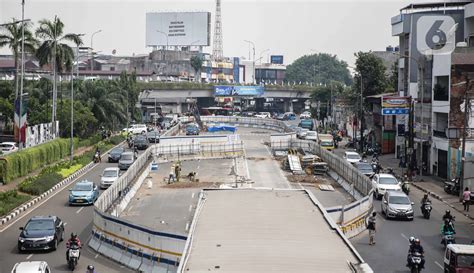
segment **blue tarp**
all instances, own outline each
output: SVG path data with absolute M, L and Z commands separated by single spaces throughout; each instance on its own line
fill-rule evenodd
M 212 126 L 208 127 L 208 132 L 228 131 L 234 132 L 238 129 L 234 126 L 224 125 L 218 125 L 216 126 Z

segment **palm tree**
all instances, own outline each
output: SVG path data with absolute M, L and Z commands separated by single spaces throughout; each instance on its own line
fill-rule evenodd
M 64 24 L 56 15 L 53 21 L 45 19 L 39 21 L 40 26 L 37 29 L 35 33 L 38 38 L 42 39 L 42 42 L 37 51 L 36 56 L 41 66 L 48 64 L 52 64 L 53 74 L 53 104 L 52 111 L 53 133 L 56 134 L 55 122 L 56 118 L 57 81 L 57 72 L 60 72 L 71 69 L 74 61 L 74 53 L 71 47 L 64 42 L 71 42 L 77 45 L 83 44 L 80 35 L 69 33 L 64 35 Z
M 21 54 L 22 34 L 22 26 L 25 25 L 24 35 L 25 39 L 24 44 L 25 52 L 31 53 L 35 53 L 35 48 L 37 44 L 37 40 L 33 36 L 31 31 L 29 30 L 30 26 L 29 22 L 20 23 L 14 18 L 12 18 L 12 23 L 0 26 L 0 48 L 3 47 L 8 46 L 11 50 L 14 57 L 15 73 L 15 99 L 18 95 L 18 78 L 17 76 L 19 68 L 19 59 Z

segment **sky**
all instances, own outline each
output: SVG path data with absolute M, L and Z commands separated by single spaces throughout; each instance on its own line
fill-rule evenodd
M 300 56 L 317 53 L 329 53 L 353 65 L 355 52 L 385 50 L 386 45 L 398 45 L 398 39 L 391 36 L 390 18 L 399 13 L 401 8 L 413 2 L 418 3 L 423 1 L 380 0 L 366 1 L 344 0 L 321 0 L 221 0 L 224 57 L 248 57 L 250 48 L 244 40 L 249 40 L 255 43 L 256 59 L 263 57 L 264 62 L 271 55 L 284 55 L 284 63 L 289 64 Z M 134 54 L 148 54 L 152 49 L 145 46 L 146 13 L 164 11 L 210 11 L 212 15 L 212 32 L 214 23 L 215 0 L 171 1 L 155 0 L 25 0 L 25 18 L 31 19 L 37 28 L 37 21 L 41 19 L 53 19 L 56 14 L 65 24 L 65 33 L 84 33 L 84 44 L 90 46 L 92 33 L 98 30 L 103 30 L 94 36 L 94 50 L 110 55 L 115 48 L 116 55 L 127 56 Z M 9 21 L 13 18 L 21 18 L 21 0 L 0 0 L 0 24 Z M 10 54 L 8 48 L 1 48 L 0 54 Z M 207 47 L 204 52 L 212 52 L 212 47 Z

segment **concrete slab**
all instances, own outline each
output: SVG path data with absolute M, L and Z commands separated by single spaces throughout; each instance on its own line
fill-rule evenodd
M 352 272 L 348 264 L 350 262 L 357 264 L 362 262 L 349 243 L 342 238 L 325 219 L 323 213 L 311 200 L 305 191 L 291 190 L 263 190 L 248 189 L 244 190 L 227 190 L 205 191 L 205 200 L 199 213 L 186 263 L 182 268 L 182 272 L 200 272 L 209 271 L 230 272 Z

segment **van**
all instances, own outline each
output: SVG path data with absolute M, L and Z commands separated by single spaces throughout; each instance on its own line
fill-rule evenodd
M 314 123 L 312 119 L 305 119 L 301 120 L 298 126 L 302 128 L 309 129 L 307 130 L 312 130 L 314 126 Z

